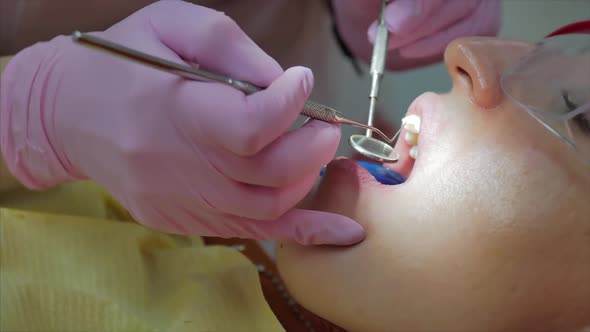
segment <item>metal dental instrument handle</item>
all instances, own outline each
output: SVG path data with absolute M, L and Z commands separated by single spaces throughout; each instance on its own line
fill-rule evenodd
M 222 83 L 233 87 L 247 94 L 251 94 L 263 89 L 250 83 L 237 80 L 200 69 L 180 64 L 135 50 L 95 36 L 77 31 L 72 34 L 73 41 L 82 45 L 92 48 L 142 64 L 192 80 L 201 81 L 206 81 Z M 338 123 L 350 125 L 366 129 L 370 131 L 374 131 L 386 140 L 391 140 L 383 132 L 376 128 L 343 117 L 341 113 L 330 107 L 311 101 L 306 101 L 301 114 L 314 119 L 330 123 Z
M 381 8 L 378 20 L 375 39 L 370 66 L 371 84 L 369 96 L 370 101 L 367 125 L 373 126 L 375 107 L 376 109 L 376 103 L 379 95 L 380 85 L 384 74 L 387 52 L 389 33 L 385 24 L 384 13 L 386 5 L 386 0 L 381 0 Z M 371 136 L 371 131 L 367 129 L 366 134 L 367 138 Z
M 371 84 L 369 96 L 370 101 L 367 125 L 373 127 L 374 116 L 381 83 L 385 69 L 389 34 L 385 24 L 384 13 L 386 5 L 386 0 L 381 0 L 381 8 L 378 21 L 370 68 L 371 80 Z M 378 161 L 390 163 L 398 161 L 400 156 L 398 152 L 393 148 L 391 144 L 398 136 L 401 129 L 394 135 L 394 137 L 383 142 L 371 137 L 371 130 L 367 130 L 364 136 L 359 134 L 351 135 L 349 139 L 349 144 L 358 152 L 367 157 Z

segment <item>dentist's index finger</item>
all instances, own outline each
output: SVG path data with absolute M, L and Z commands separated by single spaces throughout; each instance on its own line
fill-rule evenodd
M 263 90 L 247 96 L 237 89 L 217 83 L 185 82 L 176 90 L 178 103 L 179 121 L 191 138 L 196 141 L 206 140 L 208 144 L 213 144 L 229 151 L 239 156 L 246 157 L 255 155 L 286 133 L 299 115 L 311 91 L 313 84 L 313 76 L 308 68 L 296 67 L 289 69 L 267 88 Z
M 182 1 L 168 1 L 159 1 L 154 7 L 149 19 L 150 23 L 161 42 L 184 59 L 193 63 L 199 64 L 201 68 L 237 79 L 247 81 L 258 86 L 265 87 L 275 80 L 283 71 L 280 65 L 260 48 L 238 25 L 233 19 L 221 12 L 205 7 L 196 5 Z

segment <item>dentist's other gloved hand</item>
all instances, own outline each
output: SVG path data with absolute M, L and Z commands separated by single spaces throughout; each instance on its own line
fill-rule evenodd
M 390 32 L 387 68 L 391 70 L 404 70 L 426 65 L 441 61 L 447 44 L 455 38 L 472 35 L 477 36 L 495 36 L 499 31 L 501 20 L 501 0 L 392 0 L 387 5 L 385 12 L 385 18 L 387 27 Z M 377 24 L 376 20 L 380 11 L 381 0 L 332 0 L 338 30 L 343 40 L 355 56 L 366 62 L 370 61 Z
M 179 1 L 160 1 L 139 11 L 97 36 L 171 60 L 193 64 L 268 88 L 264 91 L 247 96 L 235 89 L 221 84 L 190 81 L 76 45 L 66 35 L 28 48 L 16 56 L 3 74 L 1 89 L 1 146 L 7 166 L 24 184 L 33 189 L 45 189 L 61 183 L 83 179 L 94 179 L 123 204 L 138 221 L 149 227 L 171 233 L 263 239 L 291 239 L 303 244 L 352 244 L 364 238 L 364 229 L 351 219 L 338 215 L 292 208 L 312 189 L 322 167 L 333 158 L 340 138 L 340 127 L 312 120 L 301 128 L 288 132 L 313 88 L 313 74 L 306 68 L 292 68 L 285 71 L 247 37 L 231 19 L 210 9 Z

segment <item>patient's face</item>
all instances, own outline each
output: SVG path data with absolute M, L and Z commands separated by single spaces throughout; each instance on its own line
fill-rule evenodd
M 574 331 L 590 324 L 590 168 L 575 157 L 574 152 L 527 114 L 509 101 L 499 87 L 499 74 L 530 49 L 530 45 L 491 38 L 470 38 L 454 41 L 447 50 L 445 60 L 454 82 L 452 92 L 443 95 L 428 93 L 417 98 L 407 112 L 422 117 L 416 162 L 407 156 L 409 147 L 403 139 L 396 144 L 403 158 L 391 167 L 409 177 L 406 183 L 396 186 L 385 186 L 376 182 L 369 173 L 349 160 L 334 160 L 308 208 L 344 214 L 365 225 L 368 235 L 364 242 L 350 248 L 303 247 L 290 243 L 281 243 L 278 249 L 278 264 L 287 286 L 297 300 L 309 310 L 351 331 Z

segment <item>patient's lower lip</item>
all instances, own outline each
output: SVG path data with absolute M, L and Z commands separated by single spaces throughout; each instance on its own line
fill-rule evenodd
M 397 185 L 405 182 L 406 179 L 400 174 L 379 164 L 362 161 L 356 161 L 359 165 L 366 169 L 376 180 L 382 184 L 389 185 Z M 326 170 L 326 166 L 320 171 L 320 176 L 323 176 Z

